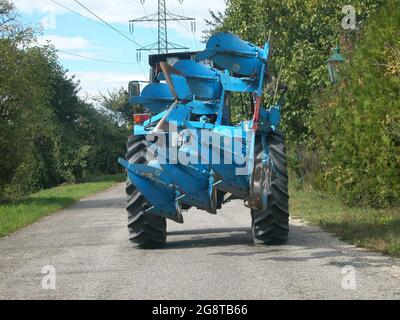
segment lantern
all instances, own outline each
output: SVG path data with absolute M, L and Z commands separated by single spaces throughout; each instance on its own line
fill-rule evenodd
M 327 67 L 330 79 L 332 84 L 334 84 L 338 82 L 339 78 L 338 71 L 339 73 L 339 65 L 345 61 L 344 57 L 340 54 L 340 48 L 337 46 L 334 50 L 334 52 L 327 62 Z

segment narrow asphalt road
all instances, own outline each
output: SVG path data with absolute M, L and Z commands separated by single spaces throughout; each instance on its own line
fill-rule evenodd
M 247 209 L 239 201 L 230 203 L 216 217 L 194 210 L 186 214 L 186 224 L 169 223 L 168 245 L 164 249 L 151 251 L 135 249 L 127 239 L 124 186 L 120 185 L 110 190 L 84 200 L 59 213 L 44 219 L 6 238 L 0 239 L 0 299 L 400 299 L 400 261 L 359 249 L 338 240 L 317 228 L 306 226 L 297 221 L 291 221 L 291 234 L 288 246 L 253 246 L 249 228 L 250 216 Z M 56 272 L 56 290 L 46 290 L 42 289 L 42 267 L 52 265 Z

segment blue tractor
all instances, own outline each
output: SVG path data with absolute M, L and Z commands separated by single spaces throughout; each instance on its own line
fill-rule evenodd
M 281 108 L 286 87 L 277 82 L 274 94 L 280 93 L 278 102 L 267 108 L 262 105 L 266 83 L 272 83 L 269 73 L 270 47 L 268 41 L 262 49 L 229 33 L 217 33 L 210 38 L 204 51 L 151 55 L 149 59 L 151 68 L 150 82 L 141 90 L 139 82 L 130 82 L 130 104 L 143 106 L 148 113 L 134 116 L 136 122 L 133 134 L 129 137 L 126 159 L 119 158 L 119 163 L 127 170 L 128 224 L 130 240 L 142 248 L 157 247 L 166 244 L 167 230 L 166 219 L 181 223 L 185 222 L 183 213 L 193 207 L 214 214 L 226 203 L 234 199 L 242 199 L 251 212 L 252 222 L 252 232 L 255 243 L 278 244 L 287 242 L 289 230 L 287 161 L 284 135 L 279 130 Z M 246 113 L 249 120 L 233 123 L 233 100 L 246 97 Z

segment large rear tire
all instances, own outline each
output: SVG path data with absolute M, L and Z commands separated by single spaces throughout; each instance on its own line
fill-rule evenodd
M 166 230 L 167 228 L 166 219 L 158 216 L 147 214 L 146 211 L 150 206 L 144 197 L 128 178 L 126 190 L 127 196 L 128 225 L 129 235 L 129 240 L 141 248 L 155 248 L 162 247 L 166 242 L 167 233 Z M 128 153 L 127 151 L 126 159 L 131 163 L 143 164 L 146 163 L 145 153 L 148 146 L 143 136 L 132 136 L 129 137 L 127 145 Z
M 285 143 L 285 138 L 283 134 L 278 132 L 274 132 L 268 137 L 269 159 L 267 163 L 263 169 L 265 173 L 264 177 L 267 186 L 264 190 L 267 197 L 267 204 L 265 209 L 251 211 L 252 217 L 252 232 L 255 243 L 274 244 L 284 244 L 288 241 L 289 229 L 289 206 L 288 183 L 287 158 Z M 256 166 L 263 166 L 262 160 L 263 156 L 263 148 L 260 140 L 256 146 Z

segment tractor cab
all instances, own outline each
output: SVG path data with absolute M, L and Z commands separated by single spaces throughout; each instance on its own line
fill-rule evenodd
M 149 79 L 148 83 L 160 83 L 158 76 L 162 71 L 160 67 L 160 63 L 164 62 L 173 67 L 178 61 L 183 60 L 194 60 L 196 55 L 200 52 L 173 52 L 175 53 L 155 54 L 149 56 L 149 66 L 151 67 L 150 72 Z M 140 89 L 142 81 L 131 81 L 129 84 L 129 96 L 132 97 L 139 96 L 141 91 Z
M 150 88 L 157 88 L 158 91 L 160 87 L 164 89 L 164 92 L 167 96 L 169 90 L 167 86 L 157 85 L 162 81 L 160 76 L 162 72 L 160 65 L 160 63 L 165 63 L 172 67 L 179 61 L 184 60 L 195 60 L 195 56 L 200 52 L 178 52 L 158 54 L 149 55 L 149 62 L 150 70 L 149 81 L 144 82 L 142 81 L 131 81 L 128 86 L 129 96 L 129 101 L 131 105 L 135 104 L 135 98 L 141 95 L 142 91 L 142 84 L 153 84 L 156 86 L 150 86 L 147 90 L 149 91 Z M 141 124 L 147 120 L 152 116 L 147 113 L 145 114 L 134 114 L 133 118 L 134 120 L 134 124 Z

